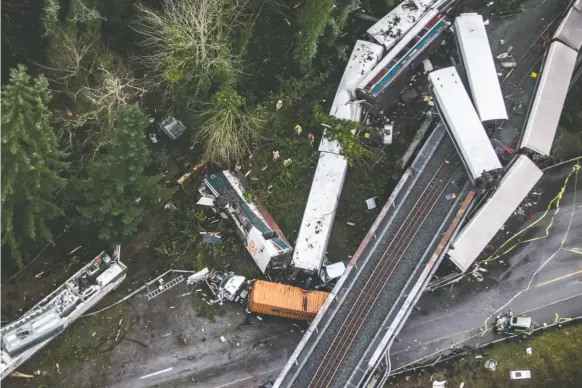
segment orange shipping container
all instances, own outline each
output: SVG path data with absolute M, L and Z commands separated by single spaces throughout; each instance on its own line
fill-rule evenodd
M 328 297 L 329 293 L 320 291 L 306 291 L 299 288 L 277 283 L 258 280 L 253 284 L 249 300 L 248 307 L 251 312 L 301 320 L 313 320 Z

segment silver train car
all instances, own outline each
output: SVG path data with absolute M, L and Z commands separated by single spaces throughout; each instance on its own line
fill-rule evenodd
M 541 76 L 536 87 L 534 98 L 529 110 L 525 126 L 519 146 L 520 151 L 535 157 L 550 157 L 553 142 L 558 126 L 563 107 L 569 88 L 572 76 L 575 70 L 578 54 L 582 46 L 582 0 L 577 0 L 572 5 L 554 34 L 541 71 Z
M 465 88 L 455 68 L 449 67 L 429 73 L 429 79 L 438 110 L 469 175 L 476 189 L 480 191 L 487 191 L 495 189 L 501 177 L 502 166 Z
M 525 155 L 518 155 L 511 165 L 501 181 L 499 187 L 475 214 L 471 220 L 464 226 L 453 242 L 448 252 L 449 258 L 461 272 L 466 272 L 484 249 L 543 175 L 542 171 Z

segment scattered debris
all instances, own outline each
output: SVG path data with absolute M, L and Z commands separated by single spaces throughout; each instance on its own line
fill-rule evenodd
M 465 384 L 466 383 L 462 382 L 461 383 L 459 387 L 460 388 L 464 388 Z
M 515 102 L 512 109 L 512 112 L 517 115 L 521 116 L 525 114 L 525 107 L 523 101 L 519 100 Z
M 518 371 L 510 371 L 510 378 L 514 380 L 521 379 L 530 379 L 531 377 L 531 371 L 529 370 L 520 370 Z
M 428 59 L 424 59 L 426 60 L 423 60 L 424 73 L 426 74 L 432 71 L 433 71 L 433 66 L 430 60 Z
M 80 249 L 81 249 L 82 246 L 79 246 L 77 247 L 67 254 L 70 255 L 76 252 Z
M 296 124 L 296 126 L 294 128 L 297 135 L 300 135 L 302 132 L 302 127 L 298 124 Z
M 388 145 L 392 144 L 393 140 L 393 123 L 389 123 L 384 125 L 382 133 L 383 137 L 383 143 L 384 145 Z
M 178 210 L 178 208 L 170 202 L 168 202 L 164 207 L 164 209 L 169 210 L 174 210 L 172 211 Z
M 505 43 L 506 42 L 502 39 L 500 39 L 500 45 L 504 45 Z
M 346 222 L 346 225 L 351 226 L 355 226 L 355 223 L 351 222 L 347 221 L 349 222 Z
M 532 349 L 533 348 L 530 347 L 526 348 L 526 353 L 529 355 L 533 354 L 532 353 Z
M 406 89 L 401 95 L 401 97 L 404 102 L 410 102 L 414 100 L 418 97 L 418 93 L 416 89 Z
M 158 140 L 155 133 L 150 133 L 149 136 L 150 141 L 154 144 L 158 143 Z
M 451 200 L 456 198 L 456 194 L 454 193 L 449 193 L 451 194 L 447 194 L 446 197 L 447 200 Z
M 432 386 L 434 388 L 444 388 L 447 381 L 442 381 L 434 380 Z
M 497 361 L 493 360 L 494 359 L 490 359 L 485 362 L 484 367 L 487 369 L 491 369 L 489 370 L 495 371 L 497 365 Z
M 178 184 L 182 184 L 191 174 L 191 172 L 187 172 L 189 173 L 186 173 L 180 177 L 177 181 Z
M 280 110 L 283 105 L 283 101 L 282 100 L 278 100 L 276 104 L 276 112 L 278 112 Z
M 39 279 L 43 277 L 45 272 L 46 271 L 43 271 L 35 275 L 35 278 Z
M 201 234 L 203 233 L 203 243 L 208 244 L 218 244 L 221 242 L 221 238 L 219 233 L 213 232 L 215 233 L 208 232 L 201 232 Z
M 504 52 L 504 53 L 499 54 L 496 58 L 500 61 L 501 67 L 507 69 L 512 68 L 516 68 L 517 64 L 516 60 L 508 52 Z
M 531 72 L 530 76 L 532 79 L 536 79 L 538 77 L 538 73 L 536 72 Z
M 223 343 L 227 341 L 226 340 L 224 336 L 220 336 L 220 339 Z
M 279 151 L 273 151 L 273 160 L 275 161 L 279 159 L 280 155 Z
M 167 135 L 170 139 L 175 140 L 181 136 L 186 129 L 186 128 L 182 123 L 171 116 L 169 116 L 158 124 L 158 129 L 163 133 Z
M 16 371 L 14 371 L 8 375 L 11 377 L 26 378 L 32 378 L 35 376 L 33 375 L 26 374 Z
M 283 162 L 283 166 L 287 167 L 288 166 L 292 163 L 292 159 L 290 157 L 289 159 L 285 159 Z
M 311 133 L 310 132 L 307 136 L 308 141 L 313 145 L 315 140 L 314 135 Z
M 478 355 L 474 358 L 478 359 L 482 359 L 484 357 L 482 355 Z
M 372 210 L 376 208 L 377 207 L 376 200 L 377 197 L 371 197 L 373 198 L 366 199 L 366 203 L 368 210 Z

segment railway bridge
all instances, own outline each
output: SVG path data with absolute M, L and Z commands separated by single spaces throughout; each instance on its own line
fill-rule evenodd
M 457 153 L 442 124 L 438 124 L 411 166 L 405 173 L 350 263 L 346 272 L 335 287 L 322 310 L 291 357 L 275 384 L 278 387 L 320 387 L 361 386 L 371 375 L 381 360 L 385 349 L 403 324 L 410 310 L 442 258 L 445 245 L 451 237 L 451 232 L 459 222 L 473 197 L 471 185 Z

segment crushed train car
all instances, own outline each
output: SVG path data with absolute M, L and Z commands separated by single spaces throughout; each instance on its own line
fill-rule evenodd
M 237 232 L 241 238 L 245 242 L 246 248 L 263 274 L 270 274 L 276 271 L 283 271 L 288 269 L 291 260 L 292 248 L 288 241 L 268 211 L 258 203 L 250 201 L 245 198 L 245 190 L 241 180 L 243 174 L 223 171 L 206 176 L 199 191 L 202 196 L 198 202 L 199 205 L 209 207 L 226 219 L 230 218 L 235 223 Z
M 8 375 L 60 334 L 73 322 L 119 285 L 126 278 L 127 268 L 120 260 L 120 246 L 117 246 L 113 258 L 103 252 L 71 277 L 63 284 L 17 320 L 1 328 L 0 371 L 2 379 Z
M 259 314 L 264 314 L 293 319 L 310 321 L 314 319 L 330 294 L 322 291 L 308 291 L 288 285 L 258 280 L 253 283 L 250 293 L 248 304 L 249 311 Z

